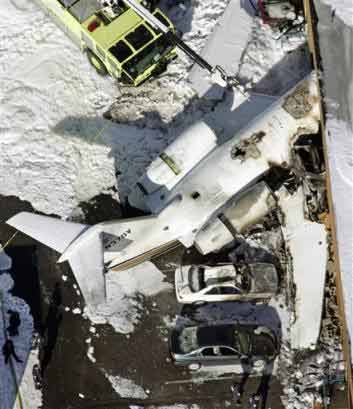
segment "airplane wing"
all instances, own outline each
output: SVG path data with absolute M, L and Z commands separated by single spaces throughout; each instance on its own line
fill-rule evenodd
M 90 226 L 82 224 L 69 222 L 54 218 L 26 212 L 21 212 L 9 219 L 6 223 L 19 230 L 31 237 L 53 249 L 61 253 L 63 253 L 68 246 L 84 231 Z

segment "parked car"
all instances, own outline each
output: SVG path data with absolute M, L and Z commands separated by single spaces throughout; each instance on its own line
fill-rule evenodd
M 127 85 L 136 86 L 166 65 L 168 61 L 176 57 L 175 46 L 170 43 L 163 34 L 155 30 L 134 11 L 122 2 L 112 5 L 108 4 L 104 5 L 98 0 L 35 0 L 49 14 L 60 28 L 86 53 L 89 60 L 98 73 L 103 75 L 108 73 Z M 175 30 L 170 20 L 159 9 L 155 9 L 153 13 L 156 18 L 169 27 L 171 31 Z
M 172 330 L 170 337 L 170 352 L 172 359 L 176 365 L 204 366 L 215 365 L 233 365 L 239 363 L 243 360 L 247 360 L 251 362 L 255 362 L 260 360 L 269 361 L 274 359 L 278 353 L 279 349 L 279 343 L 277 337 L 273 331 L 266 327 L 253 324 L 241 324 L 233 323 L 229 324 L 219 323 L 190 326 Z
M 237 300 L 247 300 L 269 298 L 277 292 L 278 286 L 278 276 L 276 268 L 273 264 L 255 262 L 257 263 L 233 265 L 235 264 L 226 264 L 213 266 L 207 265 L 188 265 L 177 268 L 175 275 L 175 283 L 176 295 L 178 302 L 186 304 L 189 303 L 214 302 Z

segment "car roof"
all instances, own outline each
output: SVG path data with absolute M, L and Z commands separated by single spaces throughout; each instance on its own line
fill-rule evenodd
M 198 327 L 197 334 L 198 343 L 200 347 L 211 346 L 217 346 L 222 345 L 233 346 L 234 340 L 234 326 L 230 324 L 225 325 L 209 326 L 202 326 Z

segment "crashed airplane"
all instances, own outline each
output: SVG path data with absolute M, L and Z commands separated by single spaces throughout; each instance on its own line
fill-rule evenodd
M 245 226 L 256 221 L 257 214 L 263 212 L 263 206 L 259 201 L 268 199 L 269 193 L 263 187 L 252 202 L 240 199 L 245 194 L 252 194 L 251 188 L 273 167 L 289 168 L 292 162 L 291 149 L 299 135 L 316 133 L 318 129 L 319 113 L 317 89 L 310 77 L 303 80 L 287 93 L 274 102 L 266 111 L 256 117 L 239 132 L 222 145 L 218 145 L 216 135 L 204 122 L 198 122 L 188 129 L 152 162 L 129 196 L 130 204 L 149 212 L 149 216 L 105 222 L 90 226 L 25 212 L 19 213 L 6 222 L 12 226 L 61 253 L 59 262 L 68 261 L 88 305 L 96 306 L 105 302 L 105 273 L 108 269 L 121 270 L 137 264 L 180 243 L 187 247 L 194 245 L 204 254 L 217 250 L 232 240 L 235 234 Z M 255 94 L 250 100 L 256 103 Z

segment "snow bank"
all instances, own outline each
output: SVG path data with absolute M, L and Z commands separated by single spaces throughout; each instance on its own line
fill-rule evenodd
M 342 20 L 346 25 L 351 26 L 353 27 L 353 4 L 351 0 L 322 0 L 324 4 L 330 5 L 332 9 L 332 13 L 333 13 L 337 16 L 342 19 Z
M 151 262 L 146 262 L 131 269 L 119 272 L 110 272 L 106 275 L 107 295 L 107 303 L 98 307 L 95 311 L 87 309 L 86 313 L 88 317 L 93 322 L 97 324 L 109 323 L 118 332 L 125 334 L 131 333 L 142 317 L 143 303 L 143 298 L 155 295 L 163 291 L 171 291 L 174 286 L 164 281 L 165 277 Z
M 19 335 L 11 337 L 16 353 L 23 363 L 18 363 L 12 357 L 13 369 L 10 363 L 5 364 L 3 354 L 0 355 L 0 387 L 1 409 L 13 409 L 17 394 L 17 385 L 20 385 L 21 398 L 26 407 L 37 408 L 41 407 L 42 397 L 41 391 L 35 389 L 32 374 L 32 369 L 34 364 L 38 364 L 38 350 L 32 351 L 33 320 L 29 306 L 21 299 L 10 294 L 14 284 L 10 274 L 0 271 L 0 347 L 4 346 L 6 329 L 9 324 L 9 316 L 7 312 L 9 310 L 17 311 L 20 316 L 21 323 L 19 327 Z M 5 264 L 1 264 L 0 270 L 9 265 L 8 259 Z

